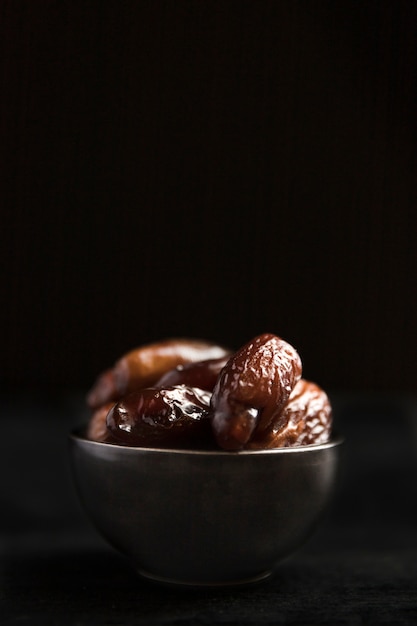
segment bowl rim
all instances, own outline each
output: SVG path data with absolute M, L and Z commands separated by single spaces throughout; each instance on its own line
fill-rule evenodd
M 325 443 L 260 450 L 247 450 L 229 451 L 218 449 L 166 448 L 138 446 L 130 446 L 113 443 L 101 442 L 88 439 L 85 435 L 85 426 L 74 428 L 69 434 L 69 439 L 76 443 L 81 443 L 88 446 L 106 449 L 111 449 L 119 451 L 123 451 L 122 454 L 130 454 L 137 452 L 151 453 L 165 455 L 169 454 L 191 456 L 215 456 L 224 457 L 271 456 L 285 454 L 304 454 L 338 447 L 344 443 L 344 437 L 336 432 L 332 433 L 329 440 Z

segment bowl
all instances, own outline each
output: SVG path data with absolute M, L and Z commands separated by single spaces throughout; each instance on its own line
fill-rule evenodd
M 332 493 L 335 483 L 342 439 L 335 437 L 327 444 L 262 451 L 227 452 L 219 450 L 173 450 L 122 446 L 91 441 L 85 438 L 80 430 L 70 435 L 70 452 L 72 472 L 81 502 L 91 520 L 102 535 L 111 545 L 130 559 L 141 575 L 158 582 L 185 585 L 233 585 L 257 582 L 271 575 L 278 563 L 300 547 L 313 531 Z

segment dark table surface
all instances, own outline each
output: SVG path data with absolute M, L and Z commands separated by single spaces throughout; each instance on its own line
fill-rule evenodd
M 194 624 L 417 624 L 417 404 L 413 396 L 383 395 L 333 394 L 336 426 L 346 438 L 341 476 L 335 497 L 315 534 L 297 553 L 280 565 L 270 579 L 252 587 L 240 588 L 187 590 L 157 586 L 138 577 L 130 564 L 99 537 L 81 510 L 71 479 L 68 462 L 67 433 L 85 417 L 80 394 L 63 394 L 47 401 L 35 394 L 21 394 L 2 398 L 1 411 L 0 465 L 2 481 L 0 528 L 1 569 L 0 606 L 0 624 L 74 625 L 101 624 Z

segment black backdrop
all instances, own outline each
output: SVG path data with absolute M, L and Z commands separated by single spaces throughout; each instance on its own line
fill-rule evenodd
M 134 345 L 173 335 L 204 337 L 237 347 L 257 333 L 268 331 L 284 336 L 298 348 L 305 364 L 305 375 L 330 389 L 416 390 L 416 253 L 414 219 L 416 207 L 417 2 L 411 1 L 206 1 L 4 0 L 0 3 L 2 236 L 2 381 L 5 387 L 86 388 L 97 373 Z

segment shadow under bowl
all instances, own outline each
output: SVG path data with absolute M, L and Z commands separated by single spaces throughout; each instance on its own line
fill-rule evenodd
M 71 464 L 76 487 L 82 504 L 97 529 L 108 542 L 132 561 L 140 574 L 155 581 L 188 585 L 235 585 L 258 581 L 269 576 L 278 562 L 300 547 L 312 532 L 331 496 L 335 485 L 342 438 L 334 438 L 327 444 L 262 451 L 227 452 L 223 451 L 175 450 L 118 446 L 87 440 L 79 430 L 70 435 Z

